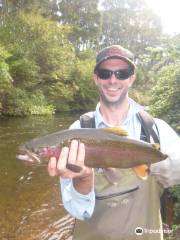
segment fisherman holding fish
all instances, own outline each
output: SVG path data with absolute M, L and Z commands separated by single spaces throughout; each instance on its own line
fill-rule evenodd
M 75 226 L 73 240 L 134 240 L 138 239 L 149 240 L 158 240 L 163 239 L 163 234 L 162 223 L 160 213 L 160 199 L 164 189 L 180 183 L 180 140 L 178 136 L 170 126 L 162 120 L 158 119 L 153 119 L 154 123 L 152 127 L 152 131 L 157 137 L 160 144 L 160 149 L 165 158 L 165 160 L 156 163 L 143 165 L 125 169 L 113 168 L 95 168 L 87 167 L 84 163 L 87 151 L 86 144 L 75 139 L 71 141 L 71 144 L 63 147 L 58 159 L 51 157 L 48 166 L 49 175 L 54 176 L 60 176 L 61 192 L 63 203 L 66 210 L 77 219 Z M 120 127 L 127 131 L 129 138 L 137 140 L 144 140 L 154 144 L 153 136 L 149 135 L 149 140 L 143 132 L 142 123 L 139 113 L 144 111 L 142 106 L 137 103 L 128 96 L 128 92 L 135 80 L 135 66 L 133 54 L 128 50 L 118 45 L 114 45 L 102 49 L 97 55 L 93 78 L 99 92 L 100 100 L 96 107 L 95 111 L 87 114 L 86 116 L 94 121 L 95 128 L 110 128 L 113 134 L 116 134 L 116 129 Z M 84 121 L 76 120 L 70 127 L 70 129 L 78 129 L 82 127 Z M 76 165 L 80 167 L 81 171 L 72 171 L 68 168 L 68 164 Z M 86 123 L 84 127 L 90 127 Z M 101 152 L 98 153 L 100 158 Z

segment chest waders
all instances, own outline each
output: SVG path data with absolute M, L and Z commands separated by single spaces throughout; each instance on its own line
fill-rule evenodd
M 94 212 L 91 218 L 83 221 L 76 220 L 73 237 L 73 240 L 150 240 L 161 240 L 163 239 L 160 209 L 160 199 L 164 189 L 155 181 L 154 177 L 149 176 L 147 180 L 140 180 L 132 169 L 117 169 L 113 170 L 99 169 L 95 169 L 95 187 L 96 201 Z M 159 139 L 152 127 L 154 124 L 154 119 L 147 113 L 142 111 L 137 114 L 141 124 L 141 140 L 149 142 L 152 138 L 154 142 L 159 143 Z M 89 112 L 80 117 L 81 128 L 95 128 L 95 121 L 94 112 Z M 112 173 L 109 175 L 108 171 Z

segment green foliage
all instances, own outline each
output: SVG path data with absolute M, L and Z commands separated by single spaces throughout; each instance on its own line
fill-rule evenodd
M 9 66 L 6 62 L 6 60 L 10 55 L 0 43 L 0 111 L 2 111 L 4 103 L 6 100 L 6 95 L 10 90 L 12 87 L 12 79 L 9 70 Z
M 7 16 L 6 20 L 0 28 L 0 38 L 2 43 L 8 51 L 9 54 L 6 58 L 6 62 L 1 63 L 3 72 L 9 73 L 10 78 L 13 80 L 12 87 L 12 91 L 8 92 L 8 102 L 5 92 L 3 97 L 4 101 L 2 104 L 2 112 L 6 114 L 15 115 L 34 113 L 39 113 L 52 112 L 55 110 L 40 110 L 42 111 L 35 110 L 30 110 L 30 101 L 32 101 L 32 109 L 34 105 L 33 99 L 28 96 L 37 91 L 41 91 L 41 94 L 49 106 L 56 106 L 55 102 L 59 99 L 72 99 L 71 86 L 73 85 L 71 81 L 69 81 L 70 70 L 75 60 L 75 56 L 73 47 L 66 38 L 70 28 L 59 25 L 52 21 L 46 20 L 39 15 L 20 13 Z M 11 110 L 13 105 L 16 110 Z M 12 100 L 13 104 L 9 101 Z M 34 99 L 38 100 L 38 97 Z M 21 101 L 22 98 L 25 101 Z
M 14 81 L 13 84 L 14 86 L 26 89 L 30 88 L 31 89 L 35 86 L 36 86 L 40 68 L 32 59 L 28 59 L 24 57 L 20 58 L 22 59 L 19 58 L 15 61 L 9 62 L 9 66 L 11 75 Z
M 94 57 L 94 53 L 92 52 L 87 51 L 82 53 L 79 57 L 79 61 L 78 59 L 74 68 L 74 69 L 71 74 L 74 83 L 74 87 L 76 91 L 74 95 L 74 100 L 72 103 L 74 111 L 76 109 L 83 111 L 87 110 L 92 109 L 94 108 L 98 100 L 98 94 L 92 77 L 93 73 L 93 69 L 95 64 Z
M 13 91 L 8 93 L 6 97 L 7 99 L 6 106 L 8 106 L 4 110 L 6 114 L 6 115 L 15 116 L 19 116 L 36 115 L 40 115 L 53 114 L 55 110 L 53 106 L 53 105 L 47 103 L 45 98 L 42 92 L 38 90 L 32 93 L 28 93 L 24 90 L 18 88 L 14 88 Z
M 171 64 L 167 66 L 162 67 L 158 74 L 156 72 L 156 79 L 157 83 L 152 90 L 151 111 L 154 115 L 160 117 L 164 119 L 172 125 L 176 130 L 180 129 L 179 123 L 180 111 L 179 107 L 180 105 L 180 91 L 179 93 L 180 85 L 180 63 L 175 63 L 177 64 Z
M 31 12 L 44 16 L 54 18 L 56 18 L 57 12 L 58 10 L 57 5 L 57 1 L 55 0 L 33 0 L 29 1 L 19 0 L 5 0 L 3 1 L 2 2 L 2 12 L 5 14 L 14 12 L 23 11 L 27 13 Z
M 176 203 L 175 201 L 174 207 L 175 213 L 175 217 L 180 219 L 180 186 L 178 185 L 175 186 L 170 189 L 170 191 L 172 195 L 175 199 Z
M 88 48 L 94 48 L 97 43 L 98 45 L 98 41 L 100 30 L 100 13 L 98 10 L 98 0 L 60 0 L 58 3 L 60 14 L 60 22 L 63 24 L 68 24 L 72 26 L 72 32 L 70 35 L 70 39 L 73 44 L 76 48 L 80 50 Z
M 0 45 L 0 93 L 1 93 L 11 87 L 12 80 L 9 72 L 9 67 L 7 63 L 6 64 L 6 60 L 10 55 L 5 49 L 5 48 Z
M 159 37 L 161 36 L 161 25 L 160 18 L 149 9 L 144 0 L 126 0 L 122 1 L 112 0 L 105 0 L 101 2 L 103 7 L 102 10 L 102 28 L 101 41 L 102 45 L 119 44 L 126 47 L 132 51 L 138 56 L 139 54 L 143 53 L 145 48 L 148 46 L 156 46 L 160 41 Z

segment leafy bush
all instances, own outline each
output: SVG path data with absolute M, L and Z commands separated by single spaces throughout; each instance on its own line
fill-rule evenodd
M 14 116 L 21 116 L 34 115 L 38 115 L 53 114 L 55 111 L 53 105 L 47 103 L 46 99 L 41 91 L 37 91 L 32 93 L 28 93 L 24 90 L 16 88 L 12 89 L 14 91 L 7 94 L 7 104 L 6 108 L 3 109 L 3 113 L 7 115 Z
M 98 92 L 95 86 L 93 79 L 93 71 L 94 65 L 95 63 L 91 53 L 90 53 L 89 57 L 85 58 L 85 59 L 80 57 L 77 61 L 71 74 L 74 83 L 74 87 L 76 90 L 74 93 L 74 100 L 72 104 L 74 110 L 86 111 L 87 110 L 94 109 L 95 106 L 98 100 Z
M 165 66 L 157 73 L 156 72 L 156 77 L 157 83 L 152 90 L 151 111 L 153 115 L 163 118 L 165 120 L 178 131 L 180 130 L 179 120 L 180 114 L 180 90 L 179 92 L 180 86 L 180 63 L 175 63 L 177 64 L 172 64 Z
M 173 189 L 172 187 L 170 191 L 172 195 L 175 199 L 176 203 L 175 201 L 174 207 L 175 213 L 175 217 L 180 219 L 180 186 L 177 185 L 173 187 Z
M 177 60 L 176 64 L 170 64 L 166 66 L 162 67 L 158 73 L 154 73 L 154 76 L 156 76 L 156 84 L 152 90 L 151 110 L 152 114 L 165 120 L 178 132 L 180 132 L 180 127 L 179 123 L 180 115 L 180 107 L 179 109 L 180 103 L 180 64 Z M 177 186 L 170 188 L 171 193 L 175 200 L 174 209 L 175 218 L 178 219 L 180 218 L 180 187 L 178 184 Z
M 0 62 L 0 86 L 7 89 L 11 78 L 11 90 L 7 92 L 3 92 L 1 97 L 3 101 L 0 100 L 3 114 L 14 115 L 21 115 L 53 113 L 56 107 L 56 103 L 63 99 L 63 103 L 67 106 L 73 95 L 72 88 L 73 84 L 69 77 L 71 67 L 74 63 L 75 57 L 74 49 L 68 40 L 67 35 L 70 27 L 59 25 L 55 22 L 46 19 L 38 15 L 19 12 L 18 13 L 5 16 L 4 23 L 0 27 L 0 38 L 4 47 L 8 54 L 3 53 L 5 58 Z M 2 51 L 0 47 L 0 57 Z
M 4 46 L 0 44 L 0 86 L 1 92 L 3 88 L 4 90 L 9 87 L 10 87 L 12 81 L 9 71 L 9 67 L 6 61 L 7 58 L 10 57 L 10 53 L 7 51 L 6 51 Z

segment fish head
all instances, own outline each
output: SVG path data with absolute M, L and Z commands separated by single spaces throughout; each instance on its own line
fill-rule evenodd
M 46 146 L 48 147 L 33 148 L 29 148 L 25 145 L 20 145 L 18 149 L 18 153 L 16 157 L 17 159 L 22 160 L 36 164 L 46 164 L 49 160 L 51 157 L 55 157 L 57 159 L 59 158 L 60 152 L 60 148 L 56 146 L 55 147 L 51 146 L 51 147 Z
M 32 163 L 40 163 L 41 161 L 40 157 L 38 153 L 38 150 L 33 148 L 31 149 L 26 147 L 26 145 L 20 145 L 18 148 L 18 152 L 16 156 L 17 159 L 20 160 Z

